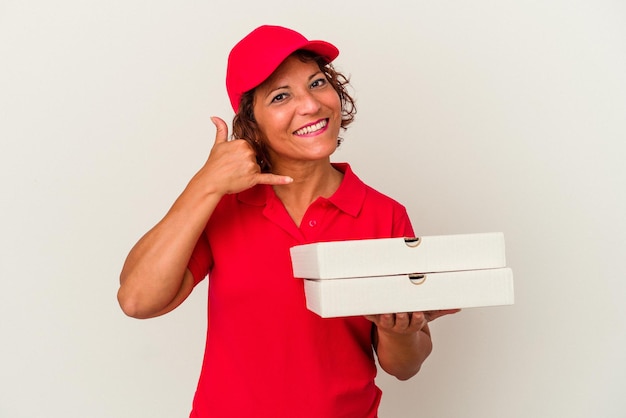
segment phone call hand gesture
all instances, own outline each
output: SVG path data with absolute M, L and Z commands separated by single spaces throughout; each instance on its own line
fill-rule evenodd
M 258 184 L 279 185 L 288 184 L 293 181 L 290 177 L 261 172 L 261 169 L 257 162 L 255 152 L 251 145 L 245 140 L 228 140 L 228 126 L 221 118 L 212 116 L 211 120 L 216 127 L 215 141 L 205 164 L 193 178 L 200 183 L 205 191 L 213 191 L 221 195 L 236 193 L 250 188 Z

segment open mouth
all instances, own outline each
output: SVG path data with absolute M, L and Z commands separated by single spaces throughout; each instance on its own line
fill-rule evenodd
M 300 136 L 308 135 L 322 130 L 326 128 L 328 124 L 328 119 L 323 119 L 311 124 L 306 126 L 295 131 L 294 134 Z

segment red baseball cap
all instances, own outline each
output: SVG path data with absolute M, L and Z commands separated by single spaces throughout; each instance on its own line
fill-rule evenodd
M 281 26 L 264 25 L 255 29 L 235 45 L 229 54 L 226 78 L 226 87 L 233 110 L 237 112 L 239 107 L 241 96 L 246 92 L 256 87 L 266 80 L 283 61 L 292 53 L 300 49 L 311 51 L 325 58 L 329 62 L 333 61 L 339 54 L 339 50 L 333 45 L 327 42 L 319 40 L 310 41 L 298 32 Z

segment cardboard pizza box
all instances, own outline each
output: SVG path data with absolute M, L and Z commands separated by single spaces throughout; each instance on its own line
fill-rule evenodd
M 513 271 L 508 268 L 488 269 L 438 273 L 353 278 L 328 280 L 322 279 L 304 279 L 304 285 L 307 308 L 324 318 L 388 313 L 409 312 L 447 309 L 510 305 L 514 303 Z
M 393 238 L 324 242 L 295 246 L 290 249 L 294 278 L 333 279 L 356 277 L 387 276 L 401 274 L 441 272 L 501 268 L 506 267 L 504 235 L 500 232 L 430 236 L 411 238 Z

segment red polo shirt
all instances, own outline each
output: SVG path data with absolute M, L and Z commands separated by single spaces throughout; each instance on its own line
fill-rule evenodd
M 204 360 L 191 414 L 191 418 L 286 417 L 293 418 L 350 417 L 359 418 L 376 417 L 381 394 L 374 381 L 376 370 L 371 338 L 372 323 L 362 317 L 323 319 L 306 309 L 302 279 L 293 278 L 289 248 L 295 245 L 313 242 L 410 236 L 414 235 L 406 210 L 402 205 L 366 185 L 355 176 L 347 164 L 334 164 L 345 176 L 339 188 L 329 199 L 319 198 L 310 205 L 299 228 L 294 222 L 270 186 L 259 185 L 238 194 L 224 196 L 210 219 L 189 263 L 189 267 L 197 283 L 209 274 L 208 327 Z

